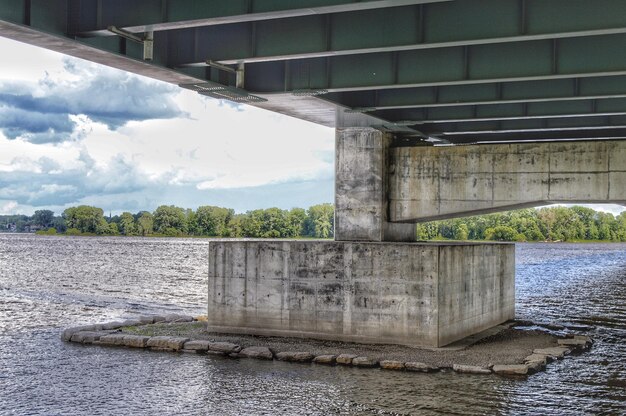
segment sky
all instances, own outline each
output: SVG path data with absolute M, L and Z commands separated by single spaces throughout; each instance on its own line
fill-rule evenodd
M 205 204 L 233 208 L 238 212 L 261 208 L 277 207 L 287 209 L 329 202 L 334 200 L 334 133 L 333 129 L 252 107 L 209 98 L 176 86 L 74 58 L 0 37 L 0 52 L 3 58 L 0 64 L 0 214 L 32 214 L 35 210 L 49 209 L 60 215 L 66 207 L 86 204 L 103 208 L 106 213 L 152 211 L 160 205 L 174 205 L 194 209 Z M 616 205 L 588 205 L 595 209 L 617 214 L 625 209 Z
M 215 205 L 233 208 L 238 212 L 275 206 L 286 209 L 334 201 L 334 130 L 329 128 L 252 107 L 209 98 L 176 86 L 74 58 L 0 37 L 0 48 L 3 58 L 0 64 L 0 214 L 30 214 L 39 209 L 51 209 L 60 215 L 66 207 L 84 204 L 102 207 L 106 213 L 150 211 L 163 204 L 195 209 L 202 205 Z

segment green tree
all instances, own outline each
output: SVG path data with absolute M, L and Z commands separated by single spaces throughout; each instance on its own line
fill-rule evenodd
M 147 211 L 143 211 L 138 213 L 137 220 L 137 232 L 142 236 L 146 236 L 152 234 L 154 229 L 153 225 L 154 223 L 153 215 Z
M 237 214 L 232 217 L 228 224 L 227 233 L 225 236 L 235 238 L 239 238 L 244 237 L 243 224 L 245 220 L 247 214 Z
M 76 207 L 71 207 L 65 210 L 62 217 L 64 218 L 68 228 L 73 228 L 77 229 L 82 233 L 91 233 L 95 234 L 102 233 L 105 229 L 102 223 L 106 224 L 103 215 L 103 210 L 99 208 L 85 205 L 83 205 Z
M 307 218 L 307 215 L 305 210 L 301 208 L 292 208 L 287 214 L 287 223 L 288 233 L 287 237 L 297 237 L 305 235 L 304 225 Z
M 108 228 L 106 232 L 106 235 L 111 235 L 113 236 L 118 235 L 120 234 L 118 226 L 118 224 L 114 222 L 108 224 Z
M 171 205 L 169 206 L 162 205 L 157 208 L 154 213 L 154 228 L 156 232 L 163 234 L 172 236 L 175 235 L 182 235 L 187 233 L 188 227 L 185 209 Z
M 454 229 L 454 234 L 453 238 L 456 240 L 467 240 L 469 235 L 469 230 L 467 224 L 463 223 L 456 223 Z
M 64 233 L 67 229 L 64 218 L 60 217 L 54 217 L 52 224 L 52 227 L 56 229 L 58 233 Z
M 200 235 L 224 237 L 230 235 L 228 224 L 234 216 L 234 210 L 230 209 L 213 206 L 201 206 L 196 211 L 195 216 L 195 220 L 198 232 Z
M 307 211 L 307 218 L 305 222 L 305 231 L 307 236 L 321 238 L 330 238 L 334 236 L 334 206 L 331 204 L 318 204 L 310 207 Z
M 278 208 L 274 207 L 262 210 L 261 221 L 261 238 L 280 238 L 289 236 L 289 230 L 287 220 L 287 212 Z
M 138 234 L 138 227 L 136 223 L 133 215 L 129 212 L 123 212 L 121 216 L 120 215 L 120 220 L 119 224 L 120 232 L 124 235 L 130 236 Z
M 516 230 L 508 226 L 499 225 L 495 227 L 486 229 L 485 232 L 485 237 L 487 240 L 504 241 L 514 241 L 518 238 L 518 234 Z
M 241 227 L 242 237 L 257 238 L 261 237 L 261 234 L 263 210 L 255 210 L 249 211 L 241 218 Z
M 47 228 L 52 226 L 54 217 L 54 212 L 50 210 L 36 210 L 32 218 L 32 223 L 39 226 L 43 228 Z

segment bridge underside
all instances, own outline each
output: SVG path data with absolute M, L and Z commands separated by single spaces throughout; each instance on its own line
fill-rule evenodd
M 0 0 L 0 35 L 185 86 L 203 94 L 235 100 L 333 127 L 371 126 L 393 132 L 398 139 L 417 145 L 615 138 L 626 138 L 626 57 L 622 51 L 626 40 L 626 3 L 620 0 L 402 0 L 391 1 L 371 0 L 233 0 L 229 1 L 159 0 Z
M 249 104 L 337 129 L 335 242 L 297 243 L 210 243 L 209 321 L 216 328 L 262 333 L 299 334 L 334 338 L 440 346 L 514 317 L 514 251 L 511 246 L 467 245 L 430 246 L 415 243 L 415 222 L 556 202 L 625 202 L 626 167 L 626 123 L 626 1 L 620 0 L 141 0 L 0 0 L 0 35 L 175 84 L 207 96 Z

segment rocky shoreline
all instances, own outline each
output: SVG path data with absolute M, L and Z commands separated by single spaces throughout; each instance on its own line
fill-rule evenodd
M 338 365 L 362 368 L 379 368 L 385 370 L 430 373 L 453 370 L 458 373 L 479 374 L 497 374 L 507 376 L 527 376 L 543 370 L 549 363 L 563 358 L 572 353 L 580 353 L 589 349 L 593 343 L 589 336 L 570 334 L 554 335 L 529 322 L 513 322 L 502 326 L 492 334 L 462 347 L 429 349 L 395 345 L 361 344 L 307 339 L 209 333 L 202 318 L 182 315 L 143 316 L 136 319 L 75 327 L 66 329 L 61 335 L 62 341 L 83 344 L 147 349 L 161 351 L 219 355 L 235 359 L 247 358 L 327 365 Z M 536 329 L 515 329 L 516 324 L 520 327 L 531 326 Z

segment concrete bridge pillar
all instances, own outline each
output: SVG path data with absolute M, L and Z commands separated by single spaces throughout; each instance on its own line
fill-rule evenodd
M 393 241 L 406 242 L 415 241 L 416 229 L 414 224 L 392 223 L 388 222 L 389 210 L 388 197 L 389 181 L 389 146 L 392 136 L 372 128 L 345 128 L 336 130 L 335 199 L 335 239 L 339 241 Z
M 335 241 L 224 240 L 211 242 L 209 247 L 208 324 L 212 331 L 305 337 L 359 342 L 392 343 L 436 347 L 445 345 L 493 326 L 514 317 L 514 244 L 456 243 L 415 243 L 415 224 L 389 221 L 389 178 L 394 178 L 390 135 L 371 128 L 346 128 L 336 130 L 336 198 Z

